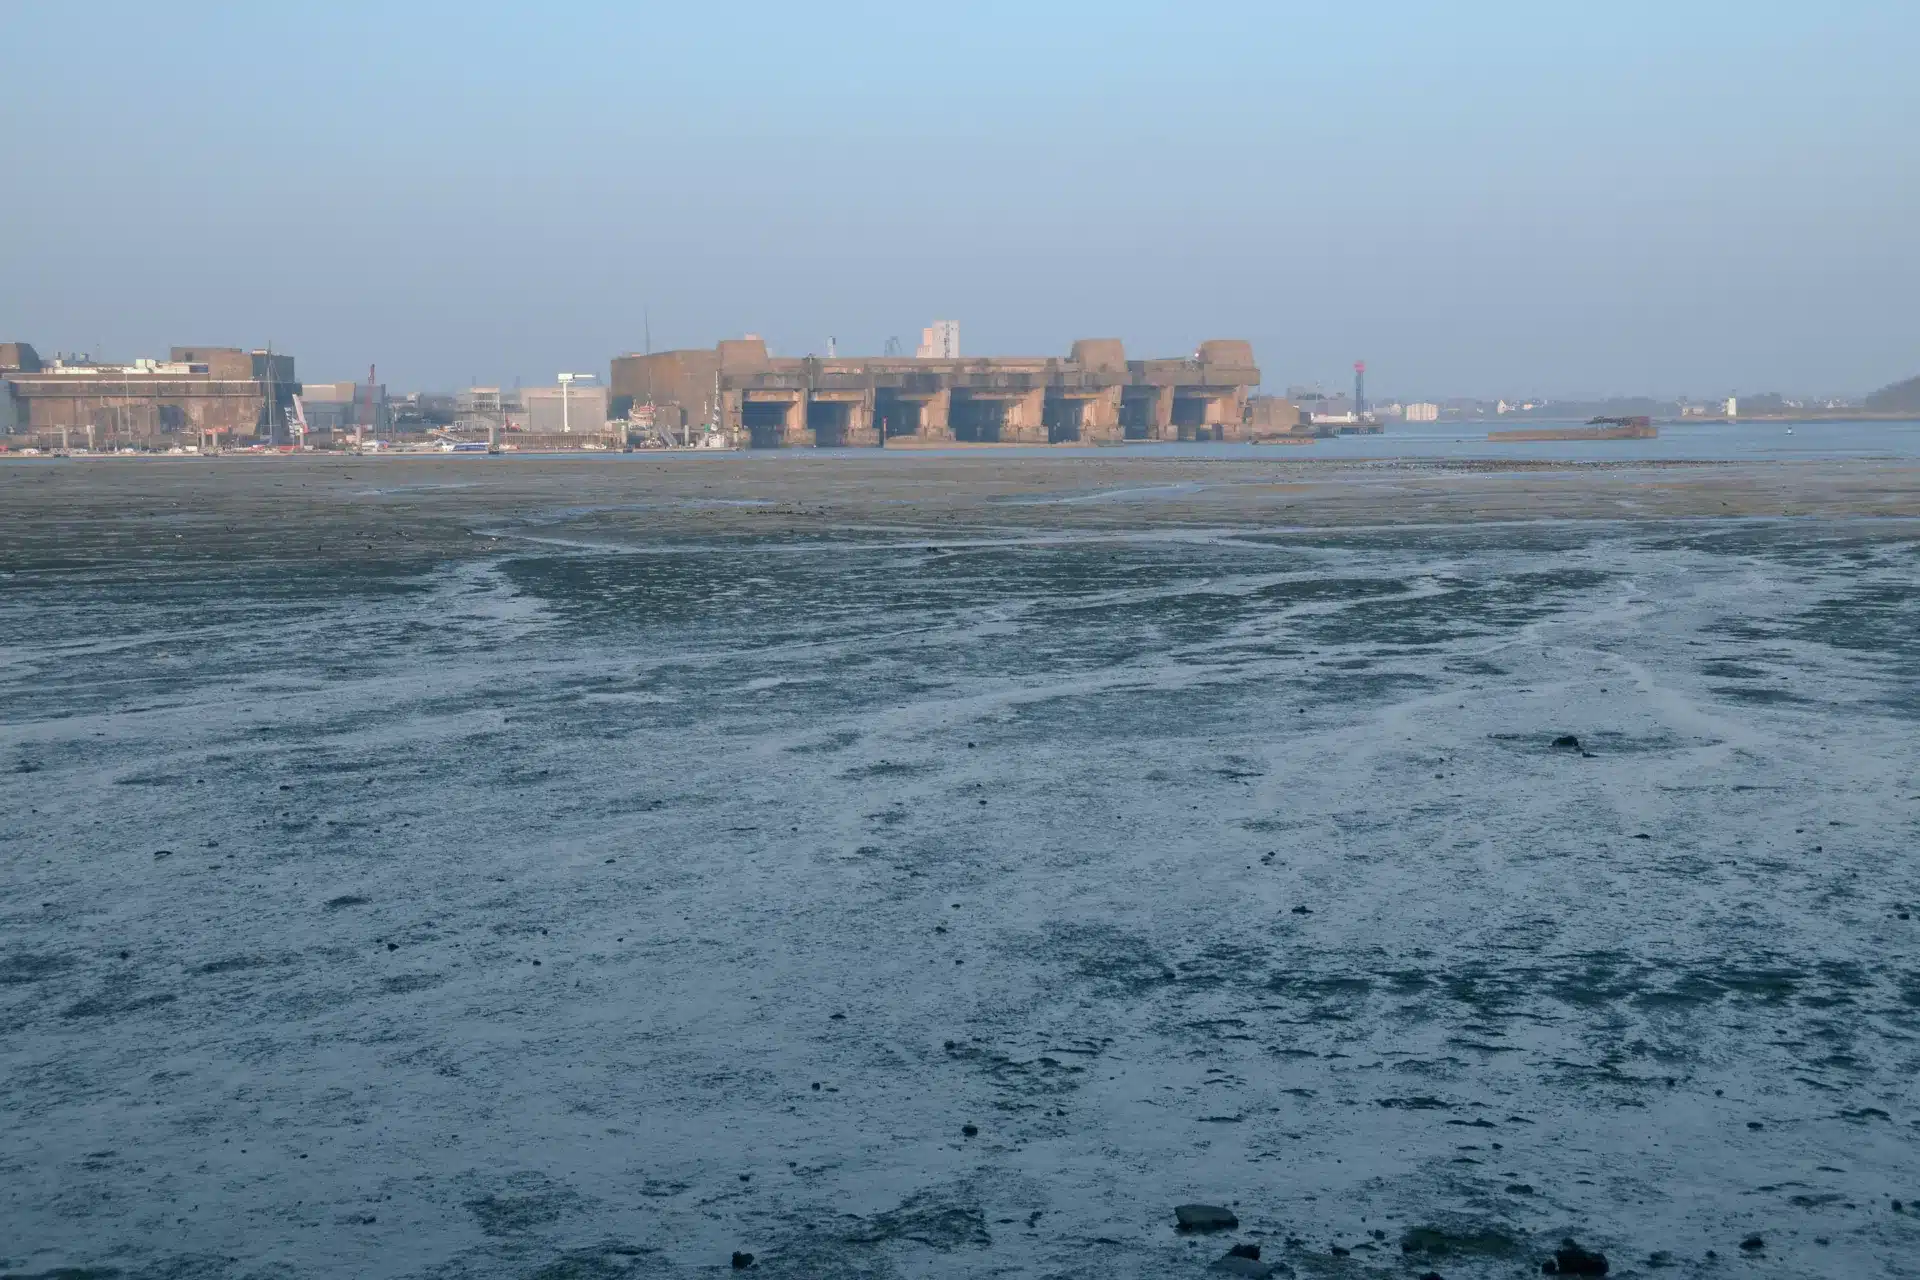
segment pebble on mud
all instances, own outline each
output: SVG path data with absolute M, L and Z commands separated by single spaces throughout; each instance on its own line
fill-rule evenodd
M 1740 1242 L 1740 1249 L 1750 1253 L 1759 1252 L 1765 1250 L 1765 1240 L 1760 1234 L 1756 1233 L 1748 1236 Z
M 1219 1206 L 1193 1203 L 1175 1206 L 1176 1228 L 1183 1231 L 1209 1231 L 1238 1228 L 1238 1217 L 1228 1209 Z
M 1238 1251 L 1242 1246 L 1237 1247 L 1210 1264 L 1209 1271 L 1234 1276 L 1245 1277 L 1249 1280 L 1270 1280 L 1274 1277 L 1291 1273 L 1276 1264 L 1262 1262 Z
M 977 1136 L 979 1131 L 977 1125 L 971 1123 L 967 1123 L 962 1126 L 961 1132 L 964 1136 L 969 1138 Z
M 1580 741 L 1577 736 L 1568 734 L 1556 737 L 1551 744 L 1555 749 L 1578 751 L 1582 750 Z
M 755 1255 L 749 1252 L 734 1251 L 731 1257 L 731 1265 L 734 1270 L 741 1270 L 751 1268 L 755 1261 Z

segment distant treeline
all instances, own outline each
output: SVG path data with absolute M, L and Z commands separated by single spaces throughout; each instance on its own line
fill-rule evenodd
M 1920 375 L 1880 389 L 1867 397 L 1866 406 L 1870 411 L 1883 413 L 1904 412 L 1920 413 Z

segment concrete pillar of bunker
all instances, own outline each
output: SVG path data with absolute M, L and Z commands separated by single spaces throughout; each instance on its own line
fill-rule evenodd
M 873 447 L 881 443 L 875 419 L 875 392 L 868 388 L 859 401 L 848 404 L 848 423 L 845 436 L 845 443 L 850 446 Z
M 1000 433 L 1001 443 L 1033 443 L 1044 444 L 1048 442 L 1048 430 L 1044 422 L 1045 388 L 1040 387 L 1005 402 L 1006 414 Z
M 951 422 L 952 393 L 950 388 L 943 388 L 922 403 L 919 428 L 916 438 L 922 440 L 952 442 L 954 438 Z
M 1171 441 L 1178 439 L 1178 433 L 1173 423 L 1174 388 L 1170 386 L 1156 387 L 1152 403 L 1148 439 Z
M 1080 439 L 1085 442 L 1122 440 L 1124 434 L 1120 417 L 1122 390 L 1117 386 L 1102 391 L 1097 395 L 1082 402 L 1080 422 Z
M 1217 423 L 1215 439 L 1233 442 L 1245 441 L 1250 437 L 1246 421 L 1246 394 L 1244 388 L 1235 388 L 1231 393 L 1214 399 L 1210 405 L 1210 415 Z
M 816 443 L 815 432 L 807 425 L 807 396 L 803 393 L 796 393 L 791 401 L 786 404 L 780 434 L 781 445 L 789 447 L 810 447 Z

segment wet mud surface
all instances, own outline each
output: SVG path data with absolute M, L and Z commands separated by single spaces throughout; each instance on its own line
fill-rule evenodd
M 1570 1235 L 1626 1276 L 1920 1275 L 1920 536 L 1898 471 L 1437 474 L 1271 475 L 1170 468 L 1074 478 L 1039 466 L 938 484 L 911 468 L 806 498 L 757 463 L 627 476 L 400 469 L 329 470 L 0 474 L 14 536 L 0 559 L 0 1275 L 558 1277 L 720 1275 L 741 1250 L 769 1277 L 1200 1276 L 1235 1243 L 1304 1277 L 1534 1275 Z M 1231 1207 L 1235 1228 L 1177 1233 L 1174 1205 Z M 1783 493 L 1815 509 L 1779 520 Z

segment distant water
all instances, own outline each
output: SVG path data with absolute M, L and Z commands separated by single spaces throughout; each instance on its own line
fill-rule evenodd
M 1251 457 L 1292 460 L 1426 458 L 1495 459 L 1560 459 L 1573 461 L 1668 460 L 1754 461 L 1854 458 L 1920 458 L 1920 421 L 1710 422 L 1660 425 L 1657 438 L 1640 440 L 1495 442 L 1486 438 L 1492 430 L 1565 428 L 1579 423 L 1507 420 L 1494 422 L 1394 425 L 1377 435 L 1355 435 L 1315 441 L 1309 445 L 1187 444 L 1141 443 L 1122 446 L 1047 450 L 1047 456 L 1073 455 L 1179 457 Z M 915 450 L 905 456 L 980 452 L 969 450 Z

